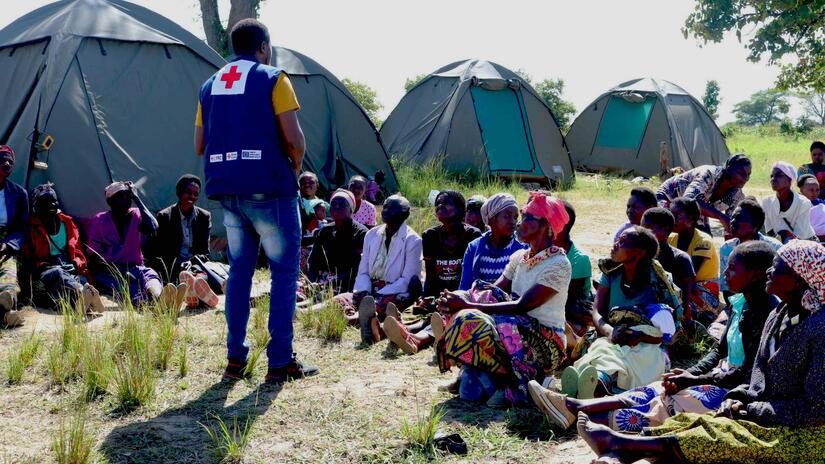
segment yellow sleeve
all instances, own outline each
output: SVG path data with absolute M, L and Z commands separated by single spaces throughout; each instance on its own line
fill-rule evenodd
M 692 251 L 691 256 L 706 258 L 712 258 L 714 253 L 714 247 L 712 242 L 704 237 L 700 237 Z
M 291 83 L 288 77 L 285 73 L 281 73 L 279 76 L 275 86 L 273 89 L 272 98 L 273 108 L 276 115 L 289 111 L 301 109 Z
M 199 101 L 196 114 L 195 125 L 197 127 L 203 127 L 202 116 L 202 108 L 200 103 Z

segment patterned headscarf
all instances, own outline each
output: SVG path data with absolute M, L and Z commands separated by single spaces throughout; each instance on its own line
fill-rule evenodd
M 480 212 L 483 221 L 485 225 L 489 226 L 493 217 L 511 206 L 517 207 L 517 203 L 515 198 L 513 195 L 506 193 L 498 193 L 489 198 L 482 206 Z
M 525 212 L 537 217 L 543 218 L 548 221 L 553 231 L 554 235 L 558 235 L 569 221 L 569 216 L 562 201 L 558 199 L 540 192 L 530 192 L 530 196 L 526 207 Z
M 797 171 L 794 166 L 789 163 L 782 161 L 778 161 L 773 164 L 771 170 L 775 169 L 779 169 L 783 174 L 790 178 L 793 184 L 795 184 L 797 179 Z
M 356 201 L 354 195 L 348 190 L 340 189 L 335 191 L 330 200 L 331 203 L 335 198 L 344 198 L 350 206 L 351 212 L 355 213 L 355 207 Z
M 115 181 L 105 188 L 105 195 L 107 200 L 116 194 L 122 191 L 128 191 L 129 187 L 127 183 L 120 181 Z
M 825 303 L 825 247 L 816 242 L 805 240 L 794 239 L 780 248 L 777 253 L 784 262 L 807 283 L 810 288 L 803 296 L 802 303 L 803 307 L 811 312 L 817 312 Z
M 16 160 L 16 156 L 12 148 L 7 145 L 0 145 L 0 153 L 6 153 L 10 155 L 13 164 Z

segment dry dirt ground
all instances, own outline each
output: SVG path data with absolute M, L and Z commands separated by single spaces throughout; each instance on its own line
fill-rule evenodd
M 358 330 L 347 329 L 341 342 L 327 344 L 296 326 L 295 349 L 305 361 L 321 366 L 322 375 L 276 388 L 262 385 L 263 365 L 252 380 L 233 383 L 220 382 L 225 353 L 225 326 L 222 311 L 209 311 L 196 314 L 184 313 L 179 322 L 189 346 L 188 374 L 181 378 L 175 365 L 159 375 L 159 384 L 152 402 L 128 414 L 117 411 L 109 394 L 86 406 L 87 430 L 94 437 L 97 461 L 115 463 L 138 462 L 174 462 L 187 463 L 216 462 L 211 441 L 200 423 L 208 424 L 215 415 L 231 423 L 232 417 L 252 425 L 252 437 L 243 454 L 245 462 L 521 462 L 588 463 L 594 456 L 575 434 L 552 429 L 536 411 L 528 409 L 494 410 L 453 398 L 436 387 L 451 380 L 454 374 L 439 374 L 431 349 L 414 356 L 397 355 L 383 342 L 368 349 L 357 349 Z M 5 356 L 34 330 L 52 339 L 61 322 L 56 314 L 43 311 L 29 311 L 25 327 L 0 332 L 0 360 L 3 364 L 0 389 L 0 422 L 2 426 L 0 462 L 53 462 L 51 447 L 62 419 L 77 408 L 79 387 L 70 387 L 64 392 L 47 385 L 43 355 L 29 368 L 20 384 L 10 386 L 5 383 Z M 604 190 L 563 193 L 579 210 L 573 238 L 594 260 L 609 253 L 612 234 L 624 220 L 624 205 L 628 184 Z M 403 422 L 427 414 L 434 403 L 444 408 L 445 415 L 438 432 L 458 432 L 468 444 L 468 456 L 443 455 L 409 448 L 401 432 Z M 116 310 L 88 324 L 99 328 L 119 317 Z

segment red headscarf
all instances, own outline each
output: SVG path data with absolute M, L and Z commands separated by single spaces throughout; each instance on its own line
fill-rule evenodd
M 554 235 L 558 235 L 569 221 L 569 216 L 562 201 L 558 199 L 540 192 L 530 192 L 528 203 L 524 211 L 534 216 L 546 219 L 549 223 L 553 231 Z
M 16 156 L 12 148 L 7 145 L 0 145 L 0 153 L 8 153 L 11 157 L 13 163 L 16 162 Z

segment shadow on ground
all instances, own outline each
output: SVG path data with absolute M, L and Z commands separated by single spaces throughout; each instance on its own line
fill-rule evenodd
M 233 417 L 241 424 L 249 421 L 250 427 L 262 415 L 266 412 L 280 392 L 282 387 L 265 384 L 229 406 L 225 406 L 228 396 L 236 382 L 222 381 L 212 385 L 197 398 L 181 407 L 171 409 L 152 419 L 115 428 L 105 439 L 100 448 L 100 452 L 108 463 L 207 462 L 214 462 L 214 453 L 211 440 L 199 422 L 208 425 L 214 425 L 211 413 L 221 418 L 231 427 Z

